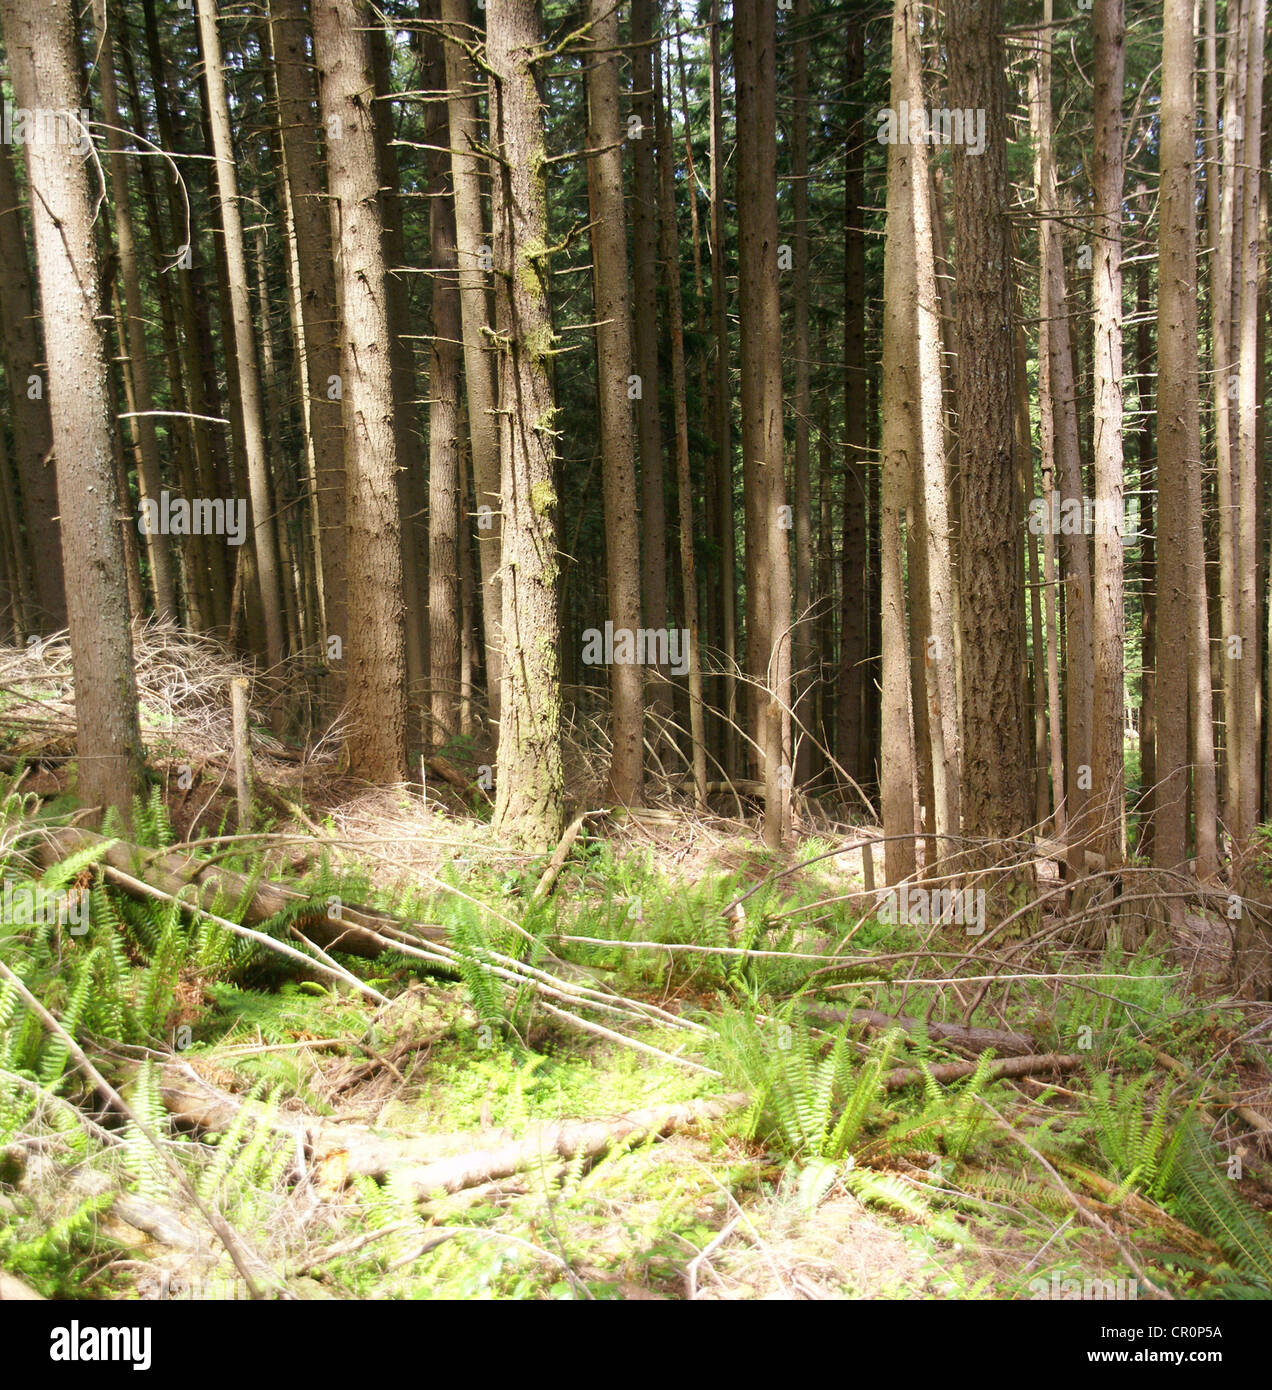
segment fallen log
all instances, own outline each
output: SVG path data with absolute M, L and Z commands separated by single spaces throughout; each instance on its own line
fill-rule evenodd
M 1076 1056 L 1050 1053 L 1007 1058 L 991 1063 L 988 1074 L 990 1080 L 1029 1075 L 1041 1072 L 1068 1072 L 1078 1069 L 1081 1060 Z M 964 1062 L 930 1066 L 926 1071 L 936 1082 L 943 1084 L 969 1076 L 977 1070 L 978 1063 Z M 880 1082 L 885 1090 L 895 1090 L 913 1084 L 922 1084 L 926 1072 L 921 1068 L 903 1067 L 885 1073 Z
M 126 841 L 116 841 L 106 853 L 102 863 L 209 911 L 218 897 L 229 903 L 247 902 L 242 917 L 244 925 L 255 925 L 305 901 L 307 895 L 266 880 L 251 881 L 247 876 L 179 851 L 149 850 Z M 295 924 L 307 938 L 326 950 L 335 949 L 358 957 L 375 958 L 387 948 L 381 932 L 402 930 L 402 923 L 389 914 L 356 904 L 342 902 L 326 907 L 318 905 Z M 39 855 L 47 866 L 91 845 L 103 843 L 103 837 L 77 826 L 48 831 Z M 446 941 L 445 928 L 412 923 L 411 932 L 421 940 Z
M 468 1134 L 416 1135 L 388 1134 L 359 1125 L 336 1123 L 317 1117 L 271 1112 L 259 1102 L 246 1102 L 214 1085 L 184 1063 L 162 1067 L 158 1094 L 172 1117 L 189 1127 L 217 1132 L 227 1131 L 245 1107 L 296 1142 L 314 1164 L 322 1169 L 326 1185 L 333 1187 L 356 1175 L 407 1181 L 420 1200 L 441 1192 L 453 1193 L 509 1177 L 550 1158 L 568 1160 L 581 1154 L 593 1158 L 627 1140 L 668 1134 L 743 1109 L 750 1098 L 740 1093 L 631 1112 L 612 1120 L 563 1121 L 542 1126 L 530 1137 L 474 1149 L 487 1136 Z
M 211 1257 L 207 1244 L 197 1231 L 191 1227 L 176 1208 L 151 1199 L 117 1191 L 117 1185 L 105 1174 L 89 1169 L 75 1176 L 71 1185 L 75 1191 L 91 1197 L 113 1192 L 109 1209 L 112 1216 L 158 1243 L 187 1254 Z
M 855 1010 L 815 1004 L 806 1006 L 806 1012 L 817 1020 L 828 1023 L 842 1023 L 849 1020 L 877 1032 L 885 1032 L 892 1028 L 900 1028 L 909 1033 L 925 1031 L 931 1038 L 978 1053 L 991 1048 L 1005 1055 L 1032 1055 L 1036 1046 L 1035 1040 L 1028 1034 L 942 1022 L 928 1021 L 902 1016 L 894 1016 L 874 1010 Z
M 613 1120 L 564 1121 L 543 1125 L 531 1136 L 490 1149 L 480 1150 L 394 1172 L 395 1181 L 406 1183 L 420 1200 L 441 1192 L 452 1193 L 505 1177 L 538 1164 L 546 1158 L 572 1159 L 580 1156 L 595 1157 L 625 1142 L 669 1134 L 746 1108 L 751 1098 L 742 1092 L 632 1112 Z

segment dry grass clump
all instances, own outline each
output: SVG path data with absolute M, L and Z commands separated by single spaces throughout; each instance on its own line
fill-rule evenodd
M 256 717 L 263 721 L 265 704 L 286 685 L 286 673 L 262 675 L 212 637 L 183 630 L 172 624 L 152 620 L 133 624 L 133 646 L 143 739 L 148 753 L 162 758 L 178 748 L 191 761 L 226 754 L 231 746 L 230 683 L 236 677 L 251 677 Z M 0 709 L 11 740 L 9 752 L 27 757 L 72 755 L 75 726 L 73 669 L 68 634 L 63 631 L 44 638 L 33 638 L 24 648 L 0 644 Z M 253 737 L 265 754 L 282 751 L 282 744 L 261 730 Z

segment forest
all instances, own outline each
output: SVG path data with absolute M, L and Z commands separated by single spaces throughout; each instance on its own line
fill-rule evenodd
M 1265 0 L 0 0 L 0 1301 L 999 1301 L 1233 1305 L 1272 1298 L 1272 483 L 1267 444 L 1272 99 Z M 93 1360 L 71 1331 L 49 1356 Z

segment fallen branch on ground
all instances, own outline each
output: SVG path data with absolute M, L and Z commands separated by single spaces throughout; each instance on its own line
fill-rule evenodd
M 909 1033 L 925 1031 L 931 1038 L 976 1052 L 992 1049 L 1002 1054 L 1015 1055 L 1032 1054 L 1036 1044 L 1030 1035 L 1002 1030 L 888 1015 L 874 1010 L 851 1010 L 830 1006 L 813 1004 L 805 1006 L 805 1012 L 823 1023 L 842 1023 L 848 1019 L 880 1033 L 898 1027 Z
M 1078 1069 L 1081 1060 L 1076 1056 L 1051 1053 L 1008 1058 L 991 1063 L 988 1072 L 988 1080 L 1022 1076 L 1043 1072 L 1068 1072 Z M 933 1065 L 925 1069 L 906 1067 L 894 1069 L 883 1076 L 880 1082 L 886 1090 L 898 1089 L 908 1085 L 922 1083 L 926 1074 L 941 1085 L 972 1075 L 977 1069 L 978 1063 L 965 1062 Z

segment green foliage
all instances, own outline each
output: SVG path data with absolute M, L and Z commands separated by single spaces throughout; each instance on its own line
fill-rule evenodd
M 1220 1246 L 1247 1283 L 1255 1286 L 1254 1296 L 1272 1297 L 1272 1223 L 1241 1198 L 1228 1174 L 1228 1164 L 1223 1154 L 1206 1138 L 1196 1117 L 1190 1114 L 1179 1124 L 1176 1138 L 1171 1147 L 1170 1187 L 1177 1213 Z
M 1134 1189 L 1156 1199 L 1171 1189 L 1176 1159 L 1184 1130 L 1182 1126 L 1170 1127 L 1171 1093 L 1164 1087 L 1153 1106 L 1147 1104 L 1144 1096 L 1153 1079 L 1152 1074 L 1115 1082 L 1106 1071 L 1093 1074 L 1090 1091 L 1085 1103 L 1094 1124 L 1094 1141 L 1122 1184 L 1118 1199 Z
M 794 1156 L 838 1160 L 848 1153 L 866 1123 L 871 1108 L 883 1095 L 881 1078 L 902 1038 L 900 1032 L 891 1032 L 872 1046 L 859 1065 L 846 1023 L 825 1049 L 798 1013 L 792 1022 L 777 1019 L 763 1026 L 745 1012 L 734 1010 L 723 1015 L 717 1027 L 715 1052 L 721 1069 L 754 1097 L 747 1119 L 752 1133 L 765 1129 Z

